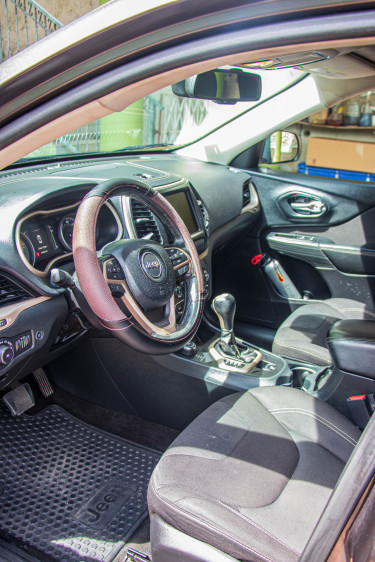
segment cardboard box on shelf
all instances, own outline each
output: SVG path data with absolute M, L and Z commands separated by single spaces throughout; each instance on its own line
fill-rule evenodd
M 306 157 L 306 166 L 313 166 L 370 173 L 375 173 L 375 143 L 348 141 L 315 137 L 309 139 Z
M 328 108 L 326 108 L 308 117 L 308 122 L 312 124 L 320 124 L 324 125 L 326 122 L 329 112 Z

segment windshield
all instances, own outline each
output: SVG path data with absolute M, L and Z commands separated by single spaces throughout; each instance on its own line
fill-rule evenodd
M 300 79 L 304 74 L 300 71 L 293 69 L 253 71 L 262 77 L 262 98 L 256 102 L 239 102 L 233 105 L 223 105 L 210 101 L 179 97 L 174 94 L 169 86 L 139 100 L 120 112 L 114 113 L 63 136 L 29 154 L 26 159 L 46 158 L 93 153 L 106 153 L 118 151 L 135 151 L 170 150 L 193 143 L 233 119 L 279 93 Z

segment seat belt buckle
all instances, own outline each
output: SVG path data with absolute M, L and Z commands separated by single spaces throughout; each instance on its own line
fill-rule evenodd
M 369 395 L 362 394 L 364 395 L 357 395 L 348 397 L 346 401 L 353 423 L 360 429 L 364 429 L 370 418 L 375 409 L 375 398 L 373 394 L 367 394 Z

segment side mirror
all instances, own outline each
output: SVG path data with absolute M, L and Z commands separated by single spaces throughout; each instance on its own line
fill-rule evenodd
M 174 94 L 180 97 L 185 97 L 209 100 L 222 104 L 234 104 L 240 101 L 258 101 L 261 96 L 261 79 L 259 75 L 250 73 L 239 69 L 219 69 L 196 75 L 172 85 L 172 90 Z
M 292 162 L 298 159 L 300 155 L 300 140 L 297 134 L 289 131 L 278 131 L 273 133 L 265 139 L 261 153 L 260 164 L 268 164 L 268 165 Z

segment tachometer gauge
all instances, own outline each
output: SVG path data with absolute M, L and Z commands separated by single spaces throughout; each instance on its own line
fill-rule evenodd
M 26 259 L 31 265 L 35 265 L 35 251 L 31 241 L 30 240 L 26 234 L 22 233 L 20 235 L 20 245 L 23 253 Z
M 58 227 L 58 234 L 60 241 L 65 249 L 72 251 L 72 242 L 73 232 L 75 217 L 70 215 L 63 217 L 60 221 Z

